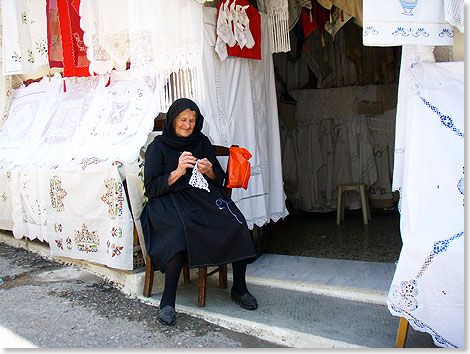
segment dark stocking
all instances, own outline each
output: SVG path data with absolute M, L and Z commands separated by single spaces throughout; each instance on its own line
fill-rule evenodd
M 233 289 L 238 295 L 242 295 L 246 292 L 248 291 L 246 284 L 246 280 L 245 278 L 247 263 L 244 259 L 240 261 L 234 262 L 232 263 L 233 275 Z
M 164 291 L 161 300 L 160 305 L 160 309 L 168 305 L 175 306 L 176 292 L 179 280 L 180 275 L 184 264 L 185 258 L 185 252 L 179 252 L 173 256 L 167 264 L 165 270 L 165 282 Z

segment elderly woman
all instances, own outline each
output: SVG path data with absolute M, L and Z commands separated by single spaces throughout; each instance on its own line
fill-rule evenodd
M 145 194 L 148 198 L 148 202 L 144 208 L 140 219 L 142 224 L 147 251 L 156 267 L 165 274 L 165 285 L 158 314 L 161 323 L 172 326 L 176 321 L 175 304 L 177 285 L 187 252 L 190 267 L 213 266 L 232 262 L 233 274 L 232 299 L 246 309 L 255 310 L 258 305 L 256 300 L 248 291 L 245 279 L 247 261 L 255 256 L 253 244 L 244 216 L 222 188 L 224 173 L 215 155 L 213 147 L 208 139 L 201 131 L 204 119 L 195 103 L 189 99 L 183 98 L 175 101 L 169 108 L 162 135 L 156 137 L 146 150 L 144 176 Z

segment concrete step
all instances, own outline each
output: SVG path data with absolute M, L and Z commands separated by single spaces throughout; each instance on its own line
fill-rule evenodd
M 212 323 L 240 332 L 255 336 L 277 344 L 298 348 L 394 348 L 400 318 L 391 315 L 386 305 L 386 298 L 395 267 L 394 264 L 318 259 L 314 258 L 271 255 L 264 255 L 248 266 L 247 279 L 249 290 L 258 299 L 259 307 L 255 312 L 243 309 L 230 299 L 231 275 L 229 271 L 229 288 L 220 290 L 216 275 L 208 280 L 206 307 L 197 307 L 197 277 L 189 284 L 183 284 L 178 287 L 176 311 L 202 318 Z M 432 338 L 428 334 L 415 331 L 410 327 L 405 347 L 435 348 Z M 158 306 L 162 293 L 157 293 L 148 298 L 141 297 L 142 301 Z

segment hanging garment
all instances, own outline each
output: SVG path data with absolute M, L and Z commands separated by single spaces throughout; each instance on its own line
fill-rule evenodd
M 393 315 L 406 318 L 414 329 L 429 333 L 437 346 L 445 347 L 464 347 L 464 293 L 464 88 L 464 62 L 449 62 L 435 63 L 418 61 L 410 68 L 405 68 L 412 77 L 404 97 L 406 104 L 406 149 L 401 163 L 395 166 L 396 174 L 401 177 L 399 181 L 394 181 L 394 186 L 400 188 L 400 230 L 403 246 L 387 299 L 388 308 Z M 403 126 L 397 123 L 397 134 Z M 404 87 L 400 79 L 400 91 Z
M 344 24 L 352 18 L 353 17 L 342 10 L 336 7 L 332 7 L 330 11 L 330 21 L 326 22 L 324 27 L 327 32 L 331 34 L 331 35 L 335 40 L 336 33 L 341 29 Z
M 58 9 L 61 32 L 63 54 L 64 72 L 64 77 L 77 77 L 88 76 L 90 75 L 89 68 L 90 63 L 87 57 L 87 49 L 83 41 L 83 31 L 80 27 L 80 17 L 79 12 L 80 0 L 57 0 L 57 5 Z
M 450 24 L 444 19 L 444 9 L 442 0 L 388 0 L 379 2 L 374 0 L 364 0 L 364 5 L 363 42 L 365 46 L 392 46 L 408 44 L 431 45 L 453 45 L 454 30 Z
M 342 10 L 346 13 L 354 17 L 354 21 L 360 26 L 362 27 L 363 23 L 363 0 L 317 0 L 318 3 L 330 11 L 334 6 Z
M 245 217 L 250 230 L 256 225 L 261 226 L 271 220 L 276 221 L 288 215 L 283 188 L 278 116 L 274 80 L 273 64 L 269 46 L 267 17 L 261 13 L 261 46 L 262 60 L 247 60 L 235 58 L 221 62 L 213 48 L 216 41 L 217 9 L 207 7 L 202 10 L 204 14 L 204 65 L 203 69 L 205 86 L 204 101 L 198 104 L 205 118 L 203 131 L 214 144 L 228 146 L 235 144 L 245 148 L 252 154 L 251 162 L 251 175 L 247 190 L 239 188 L 232 190 L 232 198 Z
M 173 101 L 178 98 L 185 97 L 196 100 L 200 99 L 203 84 L 201 71 L 202 65 L 202 31 L 203 27 L 202 14 L 202 5 L 192 0 L 164 0 L 160 1 L 146 0 L 129 0 L 129 24 L 131 64 L 130 70 L 134 78 L 146 78 L 153 83 L 159 92 L 158 102 L 159 106 L 157 112 L 166 112 Z
M 48 68 L 48 53 L 46 6 L 45 1 L 9 0 L 3 1 L 2 17 L 3 31 L 2 35 L 3 43 L 3 75 L 24 74 L 34 73 Z
M 62 42 L 60 28 L 58 9 L 57 4 L 57 0 L 47 0 L 46 5 L 47 22 L 48 26 L 47 28 L 48 44 L 49 68 L 63 68 L 63 55 Z
M 298 21 L 301 9 L 305 4 L 310 3 L 310 0 L 257 0 L 258 7 L 258 11 L 268 14 L 268 28 L 270 32 L 270 36 L 268 36 L 270 43 L 271 53 L 284 52 L 290 52 L 290 41 L 289 32 Z

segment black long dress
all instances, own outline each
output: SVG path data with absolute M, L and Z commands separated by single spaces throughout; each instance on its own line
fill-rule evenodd
M 145 194 L 148 198 L 148 202 L 144 208 L 140 218 L 143 230 L 147 251 L 156 267 L 163 272 L 168 261 L 178 252 L 186 249 L 188 253 L 189 264 L 191 268 L 202 266 L 212 266 L 255 257 L 253 243 L 244 216 L 225 192 L 222 187 L 223 177 L 223 171 L 216 157 L 212 145 L 206 136 L 189 151 L 198 159 L 206 157 L 211 161 L 213 170 L 216 176 L 216 182 L 204 176 L 209 183 L 210 192 L 188 185 L 192 170 L 188 168 L 185 175 L 180 178 L 172 185 L 168 187 L 168 176 L 177 166 L 181 152 L 156 139 L 148 146 L 145 156 L 146 163 L 144 173 Z

